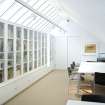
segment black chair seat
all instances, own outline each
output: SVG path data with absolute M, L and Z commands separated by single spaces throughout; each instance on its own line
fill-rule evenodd
M 82 95 L 81 99 L 82 101 L 95 102 L 105 103 L 105 96 L 99 95 Z

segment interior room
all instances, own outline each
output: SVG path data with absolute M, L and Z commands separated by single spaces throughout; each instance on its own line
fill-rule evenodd
M 105 1 L 103 0 L 0 0 L 0 105 L 78 105 L 76 104 L 85 105 L 105 105 L 105 28 L 104 30 L 105 24 Z

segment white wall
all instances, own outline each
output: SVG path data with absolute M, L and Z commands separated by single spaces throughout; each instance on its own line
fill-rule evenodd
M 96 61 L 98 56 L 98 53 L 105 53 L 105 48 L 104 43 L 103 43 L 98 39 L 82 27 L 75 23 L 70 23 L 72 24 L 68 25 L 69 29 L 68 27 L 68 42 L 67 39 L 66 35 L 62 34 L 59 33 L 61 32 L 55 32 L 54 35 L 55 33 L 56 43 L 56 49 L 55 47 L 56 53 L 55 60 L 57 70 L 58 69 L 63 69 L 67 68 L 67 65 L 71 65 L 69 64 L 73 62 L 71 61 L 77 61 L 75 62 L 80 63 L 82 61 Z M 96 54 L 92 54 L 88 55 L 84 53 L 84 48 L 87 43 L 96 43 L 96 45 L 97 49 Z
M 56 67 L 54 68 L 59 69 L 66 69 L 67 65 L 67 37 L 65 36 L 60 36 L 56 37 L 56 43 L 55 41 L 56 45 L 55 52 L 56 50 L 55 55 L 55 65 Z

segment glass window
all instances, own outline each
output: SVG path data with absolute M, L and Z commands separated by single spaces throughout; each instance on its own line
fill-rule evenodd
M 22 28 L 18 27 L 16 29 L 16 34 L 17 38 L 19 38 L 20 40 L 21 36 L 21 29 Z
M 17 52 L 16 57 L 16 64 L 20 64 L 21 62 L 21 53 Z
M 3 38 L 0 38 L 0 52 L 3 52 L 4 50 L 4 42 Z
M 28 41 L 24 40 L 24 51 L 28 50 L 27 49 L 27 42 Z
M 23 68 L 25 74 L 27 71 L 27 63 L 24 64 L 24 70 Z
M 35 60 L 37 60 L 37 51 L 35 51 Z
M 27 62 L 27 51 L 25 51 L 24 54 L 24 62 Z
M 35 61 L 34 64 L 34 68 L 37 68 L 37 61 Z
M 32 50 L 32 41 L 29 42 L 29 48 L 31 52 Z
M 27 39 L 27 35 L 28 35 L 27 29 L 24 29 L 24 39 Z
M 34 31 L 30 30 L 29 35 L 29 39 L 32 40 L 33 38 L 33 32 Z
M 0 83 L 4 81 L 4 61 L 0 60 Z
M 0 53 L 0 59 L 4 59 L 4 53 Z
M 30 50 L 29 55 L 29 60 L 32 61 L 32 52 Z
M 29 69 L 31 72 L 32 68 L 32 62 L 30 62 L 29 65 Z
M 37 32 L 35 30 L 34 35 L 34 40 L 37 41 Z
M 9 52 L 13 51 L 13 40 L 12 39 L 8 39 L 8 51 L 11 51 Z
M 21 65 L 17 65 L 16 68 L 16 76 L 22 75 L 21 74 Z
M 11 59 L 9 60 L 13 59 L 13 53 L 8 53 L 8 59 Z
M 8 36 L 9 38 L 13 38 L 14 30 L 14 29 L 13 25 L 10 25 L 9 23 L 8 28 Z
M 4 34 L 4 23 L 0 22 L 0 36 L 3 36 Z
M 35 41 L 34 49 L 37 50 L 37 41 Z
M 14 72 L 12 71 L 14 71 L 13 68 L 14 67 L 9 67 L 8 70 L 8 79 L 14 78 L 13 77 Z
M 17 43 L 16 46 L 16 50 L 19 51 L 21 50 L 21 42 L 22 41 L 18 40 L 15 42 Z

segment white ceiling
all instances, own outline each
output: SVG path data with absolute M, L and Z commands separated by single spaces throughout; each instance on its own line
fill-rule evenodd
M 61 7 L 64 12 L 65 10 L 65 12 L 67 16 L 68 17 L 73 19 L 71 20 L 73 20 L 82 26 L 92 34 L 95 35 L 100 38 L 104 41 L 105 27 L 105 0 L 58 0 L 58 3 Z

